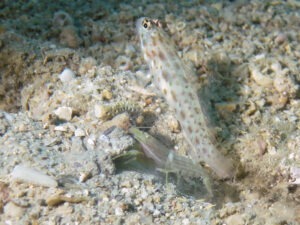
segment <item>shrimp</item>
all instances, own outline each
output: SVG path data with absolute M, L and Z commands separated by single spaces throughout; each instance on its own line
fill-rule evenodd
M 135 127 L 129 128 L 129 132 L 133 135 L 135 139 L 139 141 L 147 157 L 152 159 L 160 171 L 172 172 L 180 175 L 185 177 L 186 176 L 192 178 L 202 178 L 204 184 L 210 195 L 212 194 L 211 182 L 209 176 L 204 169 L 200 164 L 196 164 L 190 159 L 186 157 L 178 155 L 176 152 L 166 147 L 166 146 L 150 135 L 142 131 Z

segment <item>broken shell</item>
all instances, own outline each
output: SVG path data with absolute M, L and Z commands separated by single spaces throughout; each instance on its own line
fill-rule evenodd
M 287 103 L 289 99 L 287 95 L 285 94 L 277 95 L 279 94 L 275 94 L 271 96 L 269 96 L 267 97 L 267 101 L 270 102 L 275 109 L 280 109 L 286 106 Z
M 259 69 L 253 66 L 250 67 L 250 72 L 253 79 L 258 85 L 268 88 L 271 88 L 273 83 L 273 80 L 269 77 L 265 75 L 262 74 L 259 70 Z
M 113 96 L 111 91 L 110 91 L 106 89 L 104 89 L 101 94 L 104 101 L 105 100 L 111 100 Z
M 85 182 L 92 177 L 92 173 L 90 172 L 83 172 L 85 173 L 81 173 L 79 179 L 80 182 L 83 183 Z
M 292 91 L 291 88 L 293 83 L 289 77 L 281 76 L 277 76 L 274 80 L 273 84 L 275 89 L 280 93 Z
M 140 115 L 136 118 L 136 124 L 139 125 L 143 124 L 144 120 L 144 116 Z
M 124 56 L 120 55 L 122 56 L 118 56 L 116 60 L 116 64 L 117 68 L 119 68 L 121 70 L 129 70 L 131 69 L 133 65 L 132 66 L 132 62 L 129 57 Z
M 75 136 L 78 137 L 82 137 L 86 136 L 86 134 L 84 130 L 80 128 L 77 128 L 74 133 Z
M 290 170 L 290 172 L 292 179 L 291 183 L 294 184 L 300 184 L 300 167 L 291 167 Z
M 272 63 L 270 66 L 271 69 L 277 74 L 282 71 L 282 68 L 280 63 L 276 61 L 277 62 Z
M 176 133 L 180 133 L 181 129 L 180 124 L 177 119 L 176 119 L 172 117 L 170 119 L 169 118 L 167 123 L 169 128 L 170 128 L 171 132 Z
M 181 31 L 185 29 L 186 25 L 186 23 L 182 21 L 180 21 L 176 23 L 176 29 L 177 31 Z
M 55 187 L 58 185 L 56 181 L 51 177 L 41 172 L 31 168 L 20 165 L 17 165 L 13 170 L 11 176 L 12 174 L 13 179 L 14 179 L 28 183 L 49 187 Z

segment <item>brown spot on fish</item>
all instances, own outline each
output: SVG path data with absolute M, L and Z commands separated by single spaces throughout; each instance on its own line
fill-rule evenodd
M 144 39 L 142 39 L 142 46 L 146 46 L 147 45 L 147 41 Z
M 168 73 L 164 70 L 163 69 L 162 74 L 163 77 L 167 82 L 168 78 Z
M 167 90 L 165 88 L 162 90 L 165 95 L 167 95 Z
M 157 82 L 160 83 L 161 81 L 161 77 L 159 75 L 157 78 Z
M 174 101 L 177 101 L 177 99 L 176 95 L 172 89 L 171 91 L 171 95 Z
M 157 55 L 155 51 L 153 50 L 151 51 L 153 59 L 156 55 Z
M 198 137 L 195 138 L 195 142 L 198 146 L 200 143 L 200 141 Z
M 152 56 L 150 52 L 149 51 L 145 51 L 145 53 L 146 57 L 144 58 L 152 58 Z
M 198 128 L 194 131 L 198 133 L 196 134 L 199 134 L 200 129 Z
M 165 61 L 166 59 L 166 58 L 163 52 L 159 51 L 158 56 L 160 59 L 160 60 Z
M 181 110 L 180 113 L 180 117 L 181 115 L 182 119 L 185 119 L 186 117 L 185 112 Z
M 162 35 L 159 35 L 157 36 L 158 42 L 163 43 L 164 41 L 164 37 L 163 39 Z
M 194 132 L 193 131 L 193 130 L 191 126 L 187 126 L 189 127 L 187 128 L 190 133 Z
M 152 37 L 154 38 L 152 38 L 152 43 L 155 48 L 157 45 L 157 38 Z

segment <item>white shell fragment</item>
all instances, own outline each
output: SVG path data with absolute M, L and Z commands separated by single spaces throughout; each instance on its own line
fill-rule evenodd
M 99 119 L 103 118 L 104 114 L 105 116 L 106 110 L 105 110 L 106 108 L 101 105 L 97 105 L 97 103 L 94 107 L 94 114 L 96 118 L 101 118 Z
M 57 108 L 54 112 L 56 116 L 57 115 L 60 119 L 64 120 L 69 121 L 72 119 L 72 113 L 73 111 L 71 107 L 66 107 L 65 106 Z
M 296 184 L 300 185 L 300 167 L 292 167 L 290 170 L 291 175 L 292 179 L 292 183 L 291 181 L 292 184 Z
M 77 128 L 74 133 L 76 137 L 82 137 L 86 136 L 86 134 L 84 130 L 80 128 Z
M 71 69 L 67 68 L 65 68 L 61 74 L 59 76 L 60 79 L 63 83 L 68 82 L 70 82 L 73 78 L 74 80 L 75 75 L 73 71 Z
M 13 170 L 11 174 L 13 179 L 27 183 L 33 184 L 41 186 L 50 187 L 57 187 L 58 184 L 56 180 L 49 176 L 37 170 L 21 165 L 17 165 Z

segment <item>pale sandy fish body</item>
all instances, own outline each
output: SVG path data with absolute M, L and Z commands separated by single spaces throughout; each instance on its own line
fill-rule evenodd
M 154 79 L 154 84 L 162 93 L 170 107 L 175 110 L 176 116 L 180 122 L 185 138 L 194 151 L 192 156 L 195 161 L 203 161 L 208 164 L 220 178 L 232 177 L 234 172 L 231 161 L 224 157 L 216 148 L 213 144 L 212 140 L 205 116 L 197 95 L 197 91 L 189 78 L 193 76 L 182 60 L 178 56 L 175 46 L 171 40 L 161 27 L 159 21 L 146 18 L 140 18 L 136 24 L 141 44 L 141 48 L 145 59 L 149 66 Z

